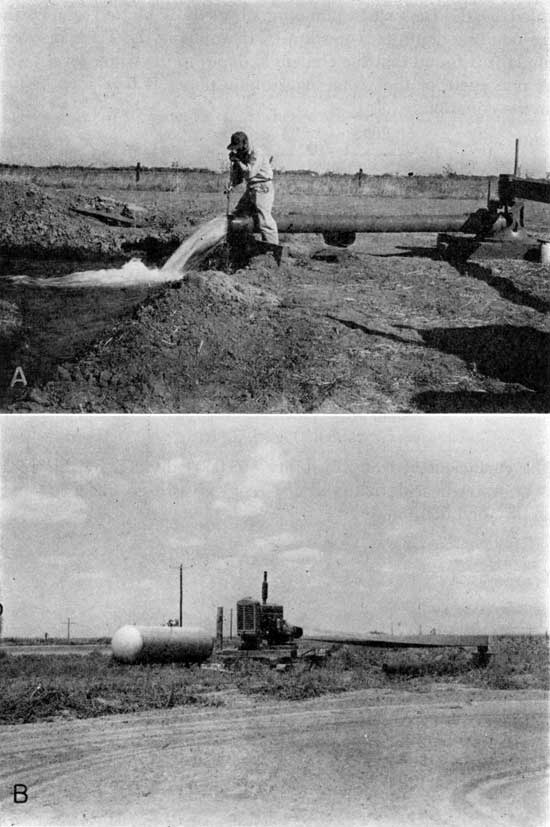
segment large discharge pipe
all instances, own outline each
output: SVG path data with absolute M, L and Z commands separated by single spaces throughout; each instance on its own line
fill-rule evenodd
M 460 231 L 470 233 L 478 233 L 487 227 L 489 213 L 484 208 L 474 213 L 443 215 L 390 215 L 384 216 L 305 213 L 294 213 L 275 217 L 280 233 L 323 233 L 327 232 L 346 233 L 454 232 Z M 230 218 L 230 232 L 254 232 L 254 222 L 252 217 L 236 215 Z
M 507 204 L 513 203 L 515 199 L 524 199 L 550 204 L 550 181 L 545 179 L 519 178 L 515 176 L 503 174 L 499 176 L 498 186 L 499 198 L 502 203 Z
M 486 666 L 490 659 L 488 635 L 442 635 L 432 634 L 428 635 L 390 636 L 382 634 L 358 635 L 347 635 L 315 634 L 303 639 L 307 641 L 318 641 L 335 644 L 347 644 L 371 647 L 380 647 L 392 649 L 413 648 L 443 648 L 466 647 L 470 648 L 477 647 L 476 663 L 480 666 Z
M 139 626 L 127 625 L 118 629 L 113 636 L 111 643 L 113 656 L 116 660 L 124 663 L 167 662 L 200 663 L 209 657 L 213 649 L 213 637 L 201 629 L 189 628 L 154 626 Z
M 489 635 L 456 635 L 442 634 L 394 636 L 381 634 L 327 634 L 321 633 L 310 635 L 303 639 L 338 644 L 348 644 L 372 647 L 395 648 L 435 648 L 458 647 L 489 647 Z

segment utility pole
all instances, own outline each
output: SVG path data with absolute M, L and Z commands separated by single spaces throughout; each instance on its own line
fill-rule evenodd
M 67 642 L 70 643 L 70 622 L 71 624 L 70 616 L 67 620 Z
M 179 569 L 179 625 L 181 629 L 183 622 L 183 574 L 184 566 L 180 562 Z M 193 568 L 194 563 L 191 563 L 184 568 L 188 569 Z M 170 569 L 175 569 L 175 566 L 169 566 Z
M 182 618 L 183 596 L 183 579 L 182 575 L 183 567 L 180 563 L 179 572 L 179 625 L 182 629 Z
M 224 612 L 223 607 L 217 607 L 216 633 L 216 644 L 218 649 L 223 649 L 223 632 Z
M 230 611 L 230 640 L 232 640 L 233 634 L 233 608 L 231 608 Z
M 182 627 L 183 611 L 183 566 L 181 563 L 178 568 L 179 568 L 179 617 L 177 622 L 174 618 L 173 626 L 179 624 L 180 628 Z M 175 566 L 170 566 L 171 569 L 176 568 Z

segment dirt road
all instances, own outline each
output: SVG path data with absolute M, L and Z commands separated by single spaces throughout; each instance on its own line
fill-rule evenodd
M 1 771 L 1 825 L 321 825 L 475 825 L 520 825 L 527 827 L 545 824 L 545 769 L 547 762 L 547 700 L 543 691 L 501 692 L 446 687 L 422 694 L 368 690 L 296 703 L 252 703 L 237 696 L 224 707 L 202 711 L 182 709 L 100 719 L 2 727 L 3 757 Z M 27 785 L 28 802 L 13 804 L 13 784 Z
M 73 655 L 87 656 L 93 653 L 107 656 L 111 656 L 111 649 L 110 645 L 95 644 L 51 644 L 26 644 L 24 645 L 12 644 L 3 647 L 10 656 L 18 656 L 25 657 L 30 655 L 47 657 L 55 655 L 75 656 Z

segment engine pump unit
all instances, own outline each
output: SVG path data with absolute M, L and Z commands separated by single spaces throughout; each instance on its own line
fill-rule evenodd
M 273 646 L 289 643 L 293 640 L 301 637 L 303 633 L 302 628 L 288 624 L 283 617 L 283 605 L 267 604 L 268 589 L 267 572 L 264 572 L 264 579 L 262 585 L 262 602 L 249 598 L 243 598 L 237 602 L 237 633 L 241 640 L 241 647 L 245 649 L 259 649 L 262 645 Z

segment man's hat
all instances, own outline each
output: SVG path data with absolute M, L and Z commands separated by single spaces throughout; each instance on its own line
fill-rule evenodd
M 239 131 L 232 134 L 230 143 L 227 147 L 228 150 L 236 151 L 248 147 L 248 137 L 243 131 Z

